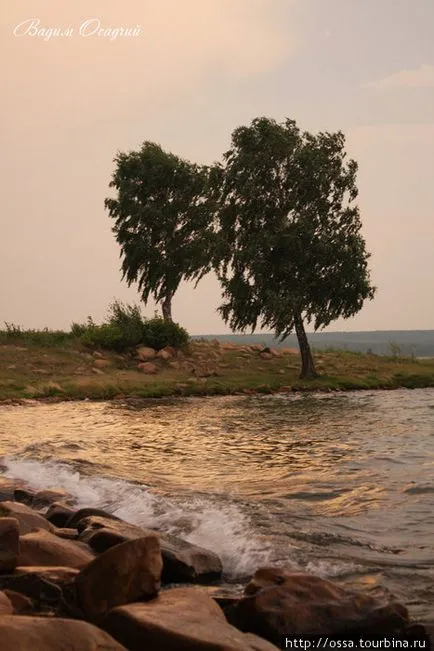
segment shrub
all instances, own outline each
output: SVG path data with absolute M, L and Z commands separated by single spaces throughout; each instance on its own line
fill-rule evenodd
M 144 322 L 144 326 L 143 339 L 141 343 L 154 349 L 159 350 L 167 346 L 172 346 L 176 348 L 182 347 L 188 342 L 189 338 L 187 331 L 176 323 L 167 321 L 159 317 L 155 317 Z
M 95 348 L 102 348 L 119 352 L 121 352 L 129 347 L 125 343 L 125 339 L 121 330 L 115 325 L 105 323 L 101 325 L 95 325 L 86 329 L 84 333 L 80 338 L 81 343 L 86 347 Z
M 154 348 L 158 350 L 167 346 L 180 347 L 188 342 L 189 336 L 185 329 L 174 323 L 165 321 L 161 318 L 157 317 L 146 319 L 141 315 L 140 308 L 136 305 L 126 305 L 116 300 L 109 308 L 107 321 L 101 325 L 95 325 L 89 316 L 87 325 L 72 323 L 71 332 L 79 336 L 81 343 L 85 346 L 93 348 L 102 348 L 119 352 L 134 348 L 141 344 Z
M 122 339 L 124 348 L 134 347 L 143 341 L 145 322 L 141 314 L 140 309 L 137 305 L 126 305 L 119 301 L 115 301 L 109 308 L 108 319 L 108 324 L 114 328 L 117 328 L 122 334 Z

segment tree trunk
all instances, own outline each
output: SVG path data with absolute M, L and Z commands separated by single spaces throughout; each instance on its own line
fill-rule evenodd
M 166 321 L 171 322 L 172 320 L 172 294 L 168 293 L 162 302 L 162 309 L 163 319 Z
M 317 375 L 309 343 L 305 331 L 302 317 L 300 313 L 296 313 L 294 316 L 294 324 L 301 354 L 302 366 L 300 377 L 300 379 L 311 379 L 317 377 Z

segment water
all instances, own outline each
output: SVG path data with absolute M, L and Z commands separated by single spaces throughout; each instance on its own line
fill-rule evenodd
M 434 617 L 434 389 L 427 390 L 311 395 L 284 395 L 164 400 L 127 404 L 89 402 L 0 406 L 0 450 L 8 476 L 23 479 L 36 488 L 61 487 L 75 495 L 80 505 L 98 505 L 133 523 L 160 528 L 216 551 L 222 558 L 227 580 L 241 582 L 262 564 L 276 564 L 317 573 L 355 587 L 376 591 L 380 585 L 406 604 L 416 618 Z

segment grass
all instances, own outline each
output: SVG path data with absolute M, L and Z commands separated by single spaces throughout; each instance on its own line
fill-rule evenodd
M 286 391 L 321 391 L 434 387 L 434 360 L 416 360 L 409 357 L 390 357 L 335 350 L 316 352 L 315 357 L 319 378 L 309 381 L 299 379 L 300 358 L 292 351 L 287 351 L 267 359 L 261 357 L 260 352 L 249 347 L 206 341 L 191 341 L 178 363 L 181 368 L 172 368 L 167 362 L 157 361 L 158 371 L 156 375 L 145 375 L 137 366 L 138 361 L 132 353 L 122 354 L 89 351 L 68 334 L 48 331 L 0 332 L 0 400 L 41 399 L 111 399 L 119 397 L 151 398 L 178 395 L 227 395 L 240 393 Z M 102 368 L 97 368 L 101 354 L 106 365 Z

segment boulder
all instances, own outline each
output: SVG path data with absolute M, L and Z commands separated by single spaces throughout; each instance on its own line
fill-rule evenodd
M 0 501 L 8 501 L 6 500 L 13 501 L 14 499 L 14 493 L 16 489 L 16 483 L 8 478 L 0 477 Z
M 176 537 L 147 529 L 143 529 L 131 524 L 121 521 L 108 520 L 100 517 L 92 516 L 81 520 L 78 524 L 80 532 L 80 540 L 87 542 L 91 548 L 98 552 L 102 552 L 117 544 L 144 536 L 153 534 L 158 536 L 160 543 L 163 560 L 163 566 L 162 583 L 194 582 L 199 583 L 205 583 L 220 578 L 222 571 L 222 565 L 218 556 L 210 551 Z
M 94 367 L 101 369 L 103 369 L 109 367 L 111 364 L 110 360 L 106 359 L 103 359 L 99 358 L 101 359 L 96 359 L 93 364 L 94 364 Z
M 19 487 L 15 489 L 13 499 L 18 502 L 31 506 L 36 492 L 28 488 Z
M 90 516 L 100 516 L 110 520 L 120 520 L 117 517 L 101 509 L 91 507 L 87 507 L 74 512 L 62 526 L 69 528 L 76 528 L 80 521 Z
M 164 349 L 159 350 L 156 356 L 159 360 L 160 359 L 164 361 L 167 361 L 173 358 L 174 355 L 173 355 L 171 351 L 166 348 L 162 348 Z
M 41 515 L 24 504 L 8 501 L 0 502 L 0 519 L 3 517 L 11 517 L 16 519 L 19 524 L 20 534 L 23 535 L 39 529 L 44 529 L 48 531 L 54 531 L 54 526 Z
M 55 533 L 55 535 L 61 538 L 68 540 L 77 540 L 79 535 L 77 530 L 73 528 L 56 528 Z
M 83 543 L 76 541 L 65 540 L 49 532 L 43 530 L 39 530 L 20 537 L 20 549 L 18 559 L 18 565 L 22 567 L 29 566 L 62 566 L 81 569 L 87 565 L 94 559 L 94 555 L 91 551 L 88 546 Z
M 54 525 L 61 528 L 65 527 L 68 521 L 76 512 L 75 510 L 66 505 L 62 503 L 56 502 L 50 505 L 45 515 L 46 519 Z
M 62 502 L 66 503 L 68 502 L 73 503 L 74 499 L 71 494 L 61 489 L 48 489 L 39 491 L 34 495 L 32 504 L 33 508 L 41 508 L 49 506 L 54 503 Z
M 6 588 L 3 592 L 8 598 L 13 608 L 13 612 L 19 614 L 30 614 L 34 612 L 34 606 L 33 601 L 24 595 L 20 593 L 7 589 Z
M 14 570 L 18 562 L 19 546 L 19 523 L 15 518 L 1 517 L 0 520 L 0 573 L 9 572 Z
M 106 615 L 111 608 L 145 598 L 153 597 L 159 592 L 162 563 L 160 546 L 157 536 L 150 535 L 117 545 L 102 554 L 79 573 L 75 580 L 75 585 L 78 605 L 89 619 L 98 620 Z
M 18 567 L 13 574 L 5 575 L 0 575 L 0 590 L 9 591 L 23 595 L 33 604 L 34 612 L 61 615 L 71 615 L 71 608 L 65 597 L 70 589 L 74 578 L 78 575 L 79 571 L 75 569 L 62 567 Z
M 8 615 L 13 614 L 14 611 L 13 606 L 10 600 L 6 594 L 2 591 L 0 591 L 0 618 L 4 615 Z
M 142 346 L 144 347 L 139 347 L 137 350 L 137 356 L 139 360 L 145 362 L 154 359 L 156 356 L 156 351 L 152 348 Z
M 154 363 L 150 362 L 143 362 L 138 364 L 138 368 L 144 373 L 149 375 L 150 374 L 156 374 L 158 370 L 158 368 Z
M 245 635 L 229 624 L 219 606 L 199 589 L 191 587 L 184 587 L 165 590 L 154 600 L 144 603 L 136 603 L 115 608 L 109 613 L 103 627 L 116 639 L 132 651 L 160 651 L 164 649 L 178 651 L 276 651 L 276 647 L 252 635 Z
M 190 582 L 203 583 L 215 580 L 221 577 L 222 571 L 222 564 L 220 558 L 214 553 L 208 550 L 183 540 L 177 537 L 165 534 L 159 534 L 164 566 L 162 580 L 165 583 Z
M 0 638 L 2 642 L 1 651 L 127 651 L 117 642 L 107 633 L 88 623 L 75 620 L 6 615 L 0 618 Z
M 290 632 L 295 635 L 314 634 L 327 635 L 344 634 L 348 636 L 360 634 L 391 634 L 403 628 L 408 621 L 408 613 L 405 607 L 384 596 L 380 598 L 371 595 L 351 592 L 332 582 L 310 574 L 294 572 L 276 568 L 262 568 L 256 572 L 252 580 L 245 589 L 245 596 L 236 606 L 230 607 L 225 611 L 229 621 L 243 631 L 255 633 L 276 644 L 281 641 L 281 636 Z

